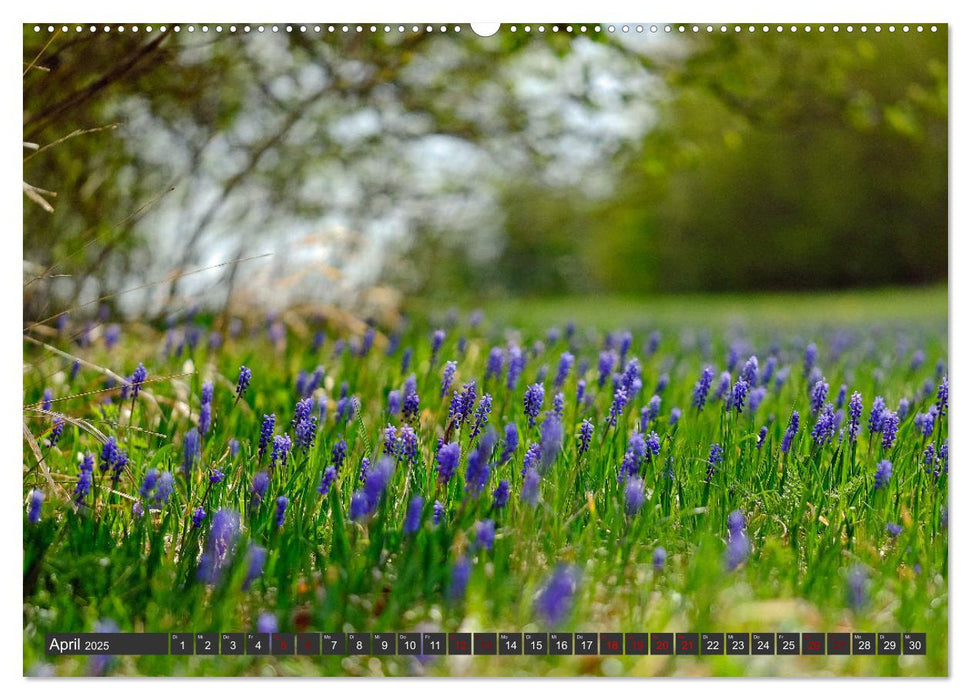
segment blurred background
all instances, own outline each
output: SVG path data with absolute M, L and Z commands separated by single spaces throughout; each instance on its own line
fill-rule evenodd
M 947 275 L 947 32 L 813 32 L 727 33 L 601 32 L 548 24 L 543 34 L 504 27 L 492 38 L 461 31 L 322 32 L 171 32 L 35 31 L 24 26 L 24 321 L 41 319 L 96 298 L 118 315 L 158 316 L 191 305 L 238 313 L 311 303 L 370 313 L 416 301 L 456 303 L 574 295 L 817 290 L 944 283 Z

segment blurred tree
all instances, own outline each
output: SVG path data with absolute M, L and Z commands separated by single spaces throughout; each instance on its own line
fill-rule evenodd
M 602 285 L 632 291 L 793 289 L 938 282 L 947 275 L 947 33 L 806 33 L 800 32 L 751 36 L 717 35 L 690 37 L 687 58 L 667 64 L 665 75 L 673 91 L 659 126 L 647 135 L 639 152 L 624 165 L 622 184 L 598 216 L 596 272 Z M 631 254 L 637 249 L 650 251 L 649 275 L 630 275 Z

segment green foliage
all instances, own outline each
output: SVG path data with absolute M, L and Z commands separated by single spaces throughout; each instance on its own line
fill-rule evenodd
M 659 126 L 647 134 L 641 150 L 627 164 L 617 194 L 606 202 L 597 221 L 592 268 L 604 288 L 627 292 L 829 288 L 934 282 L 947 276 L 947 33 L 807 34 L 799 32 L 771 33 L 765 36 L 701 35 L 688 40 L 687 58 L 670 66 L 665 74 L 672 89 Z M 643 269 L 629 264 L 633 250 L 652 260 Z

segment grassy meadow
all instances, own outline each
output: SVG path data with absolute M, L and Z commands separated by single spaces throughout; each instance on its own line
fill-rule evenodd
M 23 549 L 24 673 L 43 675 L 947 675 L 948 665 L 947 291 L 943 288 L 818 295 L 517 300 L 457 312 L 424 303 L 391 324 L 289 311 L 269 318 L 225 319 L 184 312 L 157 324 L 66 316 L 24 332 Z M 43 648 L 46 632 L 108 630 L 173 632 L 316 631 L 511 631 L 640 632 L 914 631 L 927 633 L 926 656 L 312 657 L 46 657 Z

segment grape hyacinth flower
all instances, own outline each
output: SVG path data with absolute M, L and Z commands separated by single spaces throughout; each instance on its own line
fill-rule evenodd
M 565 565 L 561 565 L 556 568 L 547 581 L 536 598 L 535 607 L 537 613 L 549 627 L 555 627 L 563 623 L 570 611 L 578 585 L 578 577 L 575 569 Z
M 739 379 L 735 383 L 725 409 L 730 411 L 733 407 L 739 415 L 742 412 L 749 386 L 743 379 Z
M 506 384 L 507 389 L 511 391 L 515 388 L 522 373 L 525 367 L 526 358 L 521 349 L 516 346 L 511 346 L 508 352 L 508 364 Z
M 889 482 L 892 476 L 892 463 L 888 460 L 883 460 L 878 463 L 875 475 L 874 488 L 879 489 L 885 487 Z
M 218 583 L 224 570 L 228 568 L 231 562 L 236 542 L 240 532 L 240 519 L 238 514 L 228 509 L 219 509 L 213 517 L 211 527 L 204 551 L 199 561 L 198 575 L 201 582 L 212 585 Z
M 621 360 L 625 359 L 627 354 L 629 351 L 632 344 L 632 334 L 628 331 L 624 331 L 621 336 L 620 349 L 620 354 Z
M 727 571 L 733 571 L 740 567 L 748 558 L 750 551 L 750 545 L 744 530 L 745 526 L 744 517 L 740 511 L 735 511 L 728 516 L 729 540 L 725 552 L 725 566 Z
M 439 481 L 446 485 L 452 478 L 460 460 L 461 451 L 458 442 L 452 442 L 442 445 L 439 449 L 437 455 L 437 468 Z
M 259 461 L 261 462 L 272 439 L 275 426 L 275 414 L 263 415 L 258 448 L 258 453 Z
M 206 404 L 211 403 L 213 399 L 214 395 L 214 386 L 212 381 L 207 381 L 203 383 L 201 390 L 201 403 Z
M 402 395 L 400 390 L 389 390 L 387 398 L 387 410 L 390 415 L 395 416 L 401 411 L 401 407 Z
M 830 441 L 836 435 L 837 422 L 832 403 L 827 402 L 820 413 L 816 423 L 811 431 L 811 435 L 816 445 L 821 445 Z
M 813 386 L 810 392 L 810 413 L 814 416 L 818 414 L 826 401 L 828 394 L 829 386 L 825 379 L 821 379 Z
M 898 407 L 896 412 L 900 420 L 904 420 L 909 413 L 911 408 L 910 401 L 906 397 L 902 397 L 898 403 Z
M 809 343 L 805 349 L 804 358 L 804 375 L 808 377 L 815 367 L 818 353 L 815 343 Z
M 847 598 L 849 606 L 854 610 L 858 611 L 866 605 L 867 601 L 868 576 L 865 569 L 859 565 L 855 565 L 849 573 L 847 580 Z
M 201 453 L 200 438 L 200 434 L 197 428 L 191 428 L 185 435 L 183 443 L 183 457 L 182 468 L 183 474 L 187 477 L 191 474 L 192 468 L 199 457 Z
M 505 432 L 504 447 L 499 460 L 499 464 L 505 464 L 515 453 L 518 447 L 519 441 L 518 431 L 514 423 L 508 423 L 505 428 Z
M 40 490 L 34 489 L 29 493 L 28 506 L 28 523 L 35 524 L 40 522 L 43 502 L 45 498 L 45 494 Z
M 797 433 L 799 428 L 800 418 L 798 411 L 793 411 L 790 418 L 788 425 L 781 442 L 780 449 L 783 454 L 787 454 L 790 450 L 792 441 Z
M 768 427 L 766 426 L 762 426 L 758 434 L 756 445 L 756 448 L 760 450 L 763 446 L 767 435 Z
M 700 412 L 706 403 L 713 379 L 713 370 L 709 365 L 703 369 L 701 377 L 694 387 L 692 395 L 692 405 Z
M 497 440 L 495 432 L 490 430 L 483 437 L 478 446 L 469 453 L 468 462 L 465 478 L 467 493 L 479 494 L 487 483 L 491 472 L 490 456 Z
M 441 521 L 444 515 L 445 511 L 444 505 L 439 501 L 436 500 L 433 506 L 433 524 L 438 525 Z
M 105 676 L 107 673 L 116 662 L 116 656 L 108 654 L 98 654 L 90 657 L 87 670 L 87 675 L 92 676 Z M 119 627 L 115 621 L 107 618 L 99 620 L 92 631 L 97 634 L 111 634 L 119 632 Z
M 406 534 L 413 534 L 420 529 L 422 513 L 424 505 L 424 500 L 422 496 L 416 495 L 410 501 L 407 509 L 402 531 Z
M 78 481 L 74 491 L 75 501 L 80 504 L 90 492 L 93 480 L 94 455 L 90 452 L 80 459 Z
M 535 426 L 536 419 L 541 409 L 545 394 L 545 390 L 542 384 L 533 384 L 528 386 L 524 396 L 524 411 L 531 427 Z
M 558 389 L 562 387 L 565 383 L 573 366 L 575 358 L 570 352 L 563 352 L 560 357 L 557 374 L 554 380 L 554 387 Z
M 339 438 L 332 448 L 331 457 L 332 462 L 338 470 L 342 467 L 346 458 L 348 449 L 347 445 L 343 438 Z
M 121 452 L 114 437 L 109 437 L 103 446 L 100 456 L 100 468 L 101 472 L 105 472 L 112 467 L 118 460 Z
M 860 427 L 860 423 L 863 410 L 863 400 L 860 392 L 854 392 L 851 397 L 849 403 L 849 415 L 850 419 L 849 424 L 848 436 L 851 441 L 855 441 L 859 433 Z
M 257 632 L 264 634 L 274 634 L 278 632 L 278 622 L 276 617 L 273 613 L 265 612 L 259 615 L 257 623 Z
M 263 574 L 267 553 L 266 549 L 257 545 L 251 544 L 248 550 L 247 557 L 247 571 L 246 576 L 241 586 L 242 590 L 248 590 L 251 586 L 253 582 Z
M 445 397 L 449 390 L 457 368 L 457 361 L 447 361 L 444 367 L 442 375 L 440 396 Z
M 663 570 L 666 560 L 667 553 L 663 547 L 659 546 L 653 551 L 652 560 L 654 572 L 659 573 Z
M 948 408 L 948 377 L 945 376 L 942 381 L 938 389 L 937 394 L 936 407 L 939 415 L 943 417 L 946 413 Z
M 159 477 L 159 470 L 152 468 L 146 471 L 139 493 L 139 494 L 142 499 L 147 499 L 155 488 Z
M 524 460 L 522 474 L 525 475 L 526 471 L 532 468 L 536 468 L 540 462 L 541 447 L 539 443 L 531 443 L 527 448 L 524 456 Z
M 640 364 L 637 358 L 632 358 L 625 367 L 621 380 L 621 386 L 629 398 L 637 394 L 642 385 Z
M 467 557 L 462 557 L 452 566 L 448 596 L 451 601 L 458 601 L 465 597 L 465 593 L 472 569 L 471 561 Z
M 455 392 L 449 408 L 449 418 L 454 417 L 456 423 L 461 424 L 470 420 L 476 400 L 476 382 L 473 380 L 463 385 L 461 392 Z
M 431 340 L 431 352 L 432 358 L 436 357 L 443 344 L 445 337 L 445 331 L 441 329 L 438 329 L 433 332 Z
M 253 478 L 251 485 L 251 490 L 253 494 L 254 501 L 262 501 L 266 493 L 270 480 L 269 474 L 265 471 L 259 471 Z
M 562 423 L 555 413 L 549 413 L 540 428 L 541 437 L 540 446 L 540 471 L 543 472 L 554 462 L 562 447 L 563 436 L 564 432 Z
M 767 386 L 771 381 L 775 372 L 776 366 L 778 362 L 776 356 L 769 356 L 766 361 L 760 380 L 760 384 Z
M 509 482 L 504 479 L 500 480 L 496 488 L 493 492 L 493 499 L 492 508 L 498 510 L 504 508 L 508 502 L 510 494 L 510 489 Z
M 162 472 L 159 477 L 155 490 L 154 499 L 156 506 L 168 504 L 171 496 L 174 490 L 174 475 L 170 472 Z
M 715 393 L 715 399 L 719 401 L 723 400 L 727 397 L 731 387 L 731 374 L 727 371 L 723 371 L 720 375 L 718 386 Z
M 364 492 L 367 498 L 368 512 L 373 512 L 377 507 L 392 475 L 393 469 L 393 463 L 388 457 L 382 457 L 374 467 L 369 470 L 366 476 L 364 486 Z
M 584 419 L 581 424 L 579 431 L 577 451 L 578 458 L 583 456 L 589 449 L 595 428 L 589 419 Z
M 705 483 L 710 483 L 714 476 L 719 464 L 721 464 L 724 458 L 724 450 L 717 442 L 711 445 L 707 463 Z
M 604 351 L 600 353 L 598 364 L 598 386 L 603 387 L 607 379 L 613 371 L 617 358 L 613 351 Z
M 47 440 L 47 447 L 52 449 L 52 448 L 56 447 L 62 435 L 65 424 L 65 419 L 63 415 L 59 414 L 54 414 L 52 418 L 52 425 L 50 433 Z
M 192 525 L 194 529 L 200 528 L 206 516 L 206 511 L 202 506 L 198 506 L 193 512 L 191 518 Z
M 295 427 L 295 438 L 297 446 L 304 452 L 308 452 L 313 446 L 315 442 L 317 433 L 317 420 L 316 416 L 311 416 L 302 419 Z M 312 403 L 312 398 L 306 400 Z
M 648 422 L 655 420 L 660 413 L 661 404 L 661 400 L 659 396 L 655 395 L 651 397 L 646 408 L 646 415 L 642 413 L 642 424 L 644 423 L 646 418 Z M 646 430 L 646 425 L 642 425 L 642 429 Z
M 363 490 L 357 490 L 352 495 L 349 510 L 349 516 L 351 520 L 358 521 L 364 518 L 369 512 L 368 500 L 366 495 Z
M 883 422 L 886 411 L 886 405 L 884 399 L 878 395 L 874 400 L 869 418 L 868 425 L 870 433 L 882 433 Z
M 523 480 L 521 492 L 521 501 L 531 506 L 536 506 L 539 495 L 539 486 L 541 479 L 539 472 L 532 468 L 528 468 L 523 476 Z
M 883 435 L 882 442 L 882 447 L 885 451 L 891 449 L 896 439 L 900 419 L 896 412 L 887 411 L 884 416 L 882 431 Z
M 628 515 L 632 516 L 637 514 L 641 508 L 645 499 L 644 484 L 643 479 L 639 476 L 635 475 L 628 478 L 625 488 L 625 511 Z
M 663 393 L 669 384 L 670 378 L 667 373 L 662 373 L 659 377 L 657 382 L 655 386 L 655 393 L 658 394 Z
M 627 403 L 628 399 L 627 393 L 623 388 L 619 388 L 615 391 L 608 415 L 607 425 L 611 427 L 616 426 L 618 419 Z
M 418 415 L 419 410 L 420 398 L 417 392 L 410 393 L 406 393 L 404 401 L 402 415 L 406 421 L 414 420 Z
M 318 493 L 322 496 L 326 496 L 329 492 L 331 487 L 335 481 L 337 476 L 337 469 L 333 466 L 329 466 L 325 470 L 320 483 L 317 489 Z
M 504 361 L 503 350 L 498 347 L 493 347 L 490 351 L 487 361 L 485 376 L 486 382 L 491 378 L 497 378 L 501 375 Z
M 897 523 L 889 522 L 886 525 L 886 529 L 891 538 L 895 538 L 903 531 L 903 527 Z
M 383 449 L 384 453 L 388 455 L 395 456 L 398 451 L 397 429 L 393 425 L 388 424 L 382 433 L 384 434 Z
M 270 468 L 276 468 L 278 461 L 281 468 L 286 468 L 288 457 L 290 453 L 292 445 L 291 438 L 286 434 L 274 436 L 273 445 L 270 458 Z
M 290 500 L 284 495 L 278 497 L 276 506 L 275 519 L 276 527 L 280 528 L 284 525 L 285 514 Z
M 235 403 L 238 403 L 247 390 L 252 378 L 252 372 L 247 366 L 240 366 L 236 389 L 236 394 Z
M 476 523 L 476 530 L 475 541 L 477 548 L 487 551 L 491 551 L 494 545 L 496 534 L 494 521 L 489 519 Z
M 653 356 L 657 352 L 661 338 L 659 331 L 653 331 L 649 337 L 647 346 L 645 350 L 648 356 Z
M 759 365 L 757 357 L 753 355 L 746 362 L 740 374 L 740 378 L 750 386 L 754 387 L 757 383 Z
M 399 437 L 398 456 L 407 463 L 412 463 L 417 459 L 418 449 L 417 436 L 413 428 L 408 425 L 403 425 L 399 431 Z
M 124 384 L 122 395 L 122 399 L 126 398 L 130 394 L 133 402 L 135 401 L 143 385 L 147 378 L 147 371 L 141 362 L 131 376 L 129 376 Z
M 492 396 L 487 393 L 483 395 L 475 412 L 474 421 L 470 434 L 470 440 L 478 436 L 487 423 L 492 409 Z
M 673 407 L 671 411 L 669 421 L 669 425 L 673 427 L 677 424 L 680 419 L 682 415 L 681 409 L 677 407 Z
M 728 515 L 726 523 L 730 534 L 733 535 L 740 533 L 745 527 L 745 521 L 744 514 L 739 510 L 735 510 Z

